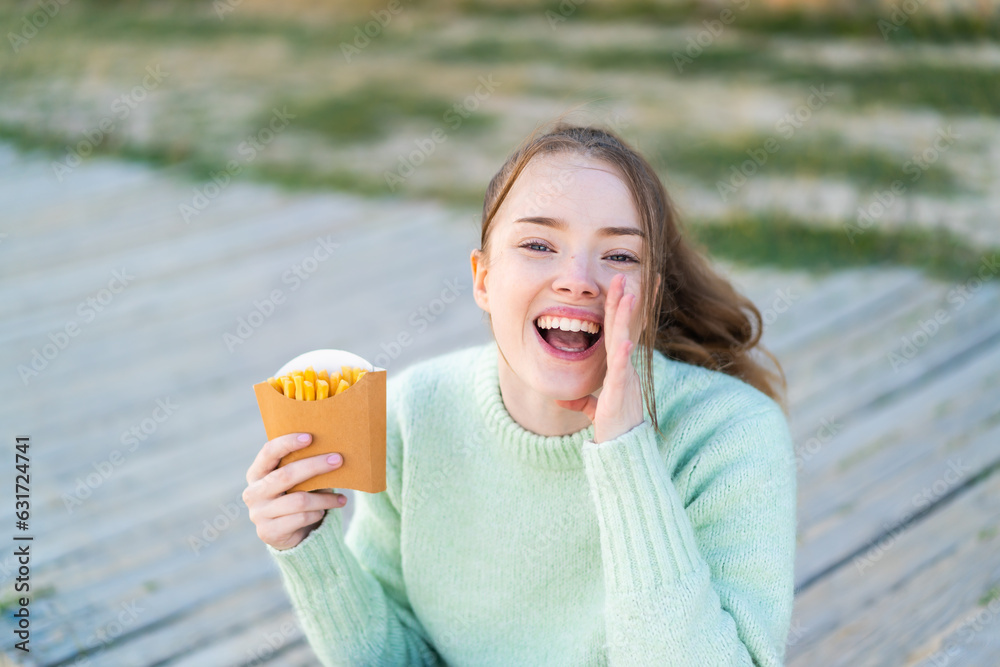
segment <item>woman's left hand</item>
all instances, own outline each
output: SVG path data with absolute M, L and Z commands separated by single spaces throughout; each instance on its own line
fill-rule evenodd
M 607 371 L 599 397 L 590 395 L 574 400 L 556 400 L 557 404 L 564 408 L 584 412 L 595 426 L 593 442 L 598 443 L 614 439 L 638 426 L 644 418 L 639 377 L 631 361 L 631 353 L 635 345 L 630 336 L 630 324 L 636 298 L 633 294 L 625 295 L 625 274 L 617 274 L 611 281 L 605 307 L 604 341 L 607 352 Z

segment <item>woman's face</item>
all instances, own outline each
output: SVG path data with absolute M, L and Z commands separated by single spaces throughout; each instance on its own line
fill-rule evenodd
M 473 250 L 474 296 L 479 307 L 490 313 L 496 342 L 517 377 L 539 393 L 555 399 L 570 400 L 594 393 L 602 387 L 607 365 L 605 343 L 605 302 L 612 279 L 618 272 L 626 275 L 625 293 L 637 295 L 630 326 L 632 341 L 638 341 L 640 316 L 640 282 L 645 249 L 639 217 L 628 190 L 612 165 L 579 155 L 566 153 L 534 157 L 521 173 L 498 212 L 490 231 L 491 263 L 487 267 Z M 593 328 L 592 324 L 582 325 L 578 320 L 591 321 L 601 327 L 595 336 L 561 329 Z M 555 308 L 559 321 L 543 318 L 544 331 L 535 326 L 539 316 Z

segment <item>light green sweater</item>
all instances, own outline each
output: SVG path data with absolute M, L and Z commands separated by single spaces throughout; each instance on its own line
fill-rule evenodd
M 387 491 L 375 494 L 356 492 L 355 514 L 343 536 L 341 511 L 329 510 L 322 523 L 295 547 L 281 552 L 268 545 L 309 642 L 324 665 L 694 665 L 701 667 L 782 664 L 791 620 L 796 529 L 796 470 L 790 428 L 777 402 L 733 376 L 672 360 L 654 351 L 654 385 L 663 439 L 658 438 L 644 407 L 646 421 L 618 438 L 595 445 L 592 426 L 566 436 L 542 436 L 524 429 L 508 414 L 499 392 L 496 343 L 491 342 L 422 361 L 389 378 L 387 385 Z

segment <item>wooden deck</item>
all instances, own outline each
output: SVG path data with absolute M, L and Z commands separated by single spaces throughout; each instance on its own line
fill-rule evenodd
M 14 435 L 31 435 L 32 647 L 30 658 L 13 654 L 10 613 L 0 623 L 8 664 L 68 666 L 85 654 L 94 665 L 316 665 L 269 558 L 240 499 L 246 469 L 265 439 L 251 386 L 303 350 L 325 347 L 350 349 L 395 371 L 428 356 L 489 339 L 488 328 L 470 293 L 469 251 L 478 245 L 478 220 L 431 204 L 378 202 L 344 195 L 289 195 L 270 188 L 233 183 L 187 224 L 177 208 L 193 199 L 193 185 L 152 170 L 113 161 L 90 161 L 56 184 L 45 158 L 19 155 L 0 145 L 0 206 L 6 212 L 0 238 L 0 354 L 5 370 L 0 411 L 9 453 Z M 800 455 L 797 599 L 788 649 L 788 665 L 1000 665 L 1000 289 L 995 274 L 959 300 L 955 285 L 932 281 L 909 269 L 851 271 L 827 275 L 739 269 L 719 263 L 770 318 L 764 341 L 780 358 L 789 378 L 794 438 Z M 72 321 L 79 330 L 26 385 L 16 372 Z M 225 340 L 276 289 L 283 299 L 245 341 L 233 346 Z M 16 566 L 10 547 L 0 561 L 1 590 L 9 597 Z M 0 515 L 13 527 L 13 472 L 5 476 Z M 329 259 L 309 264 L 320 238 L 338 245 Z M 422 307 L 441 313 L 423 331 L 410 317 Z M 297 265 L 316 269 L 298 284 L 282 279 Z M 134 276 L 119 293 L 105 292 L 116 273 Z M 441 294 L 451 288 L 459 297 L 438 312 Z M 909 352 L 912 358 L 894 368 L 889 354 Z M 942 322 L 931 335 L 921 333 L 937 315 Z M 392 349 L 402 332 L 413 342 Z

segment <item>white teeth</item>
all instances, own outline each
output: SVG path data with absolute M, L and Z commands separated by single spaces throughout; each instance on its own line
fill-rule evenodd
M 575 319 L 546 316 L 540 316 L 537 321 L 538 327 L 542 329 L 550 329 L 557 328 L 567 331 L 583 331 L 593 334 L 597 334 L 600 330 L 600 326 L 592 322 Z

